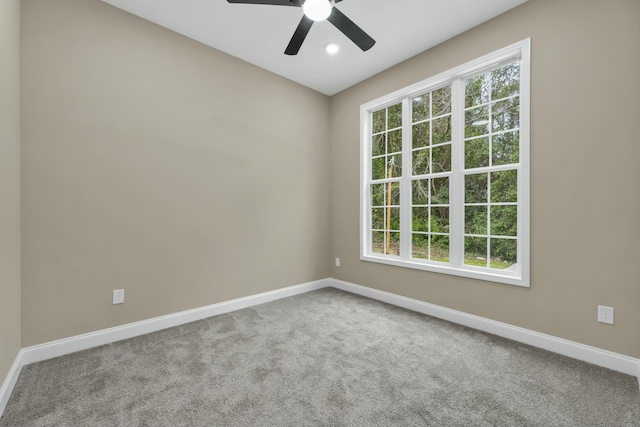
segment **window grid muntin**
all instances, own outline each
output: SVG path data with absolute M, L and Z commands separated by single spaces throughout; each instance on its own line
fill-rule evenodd
M 519 223 L 520 212 L 519 211 L 519 202 L 496 202 L 492 201 L 492 186 L 491 173 L 497 173 L 507 171 L 515 171 L 518 183 L 520 180 L 520 170 L 519 164 L 514 165 L 500 165 L 500 167 L 486 167 L 480 172 L 476 169 L 469 170 L 464 172 L 465 182 L 466 186 L 466 177 L 470 175 L 487 175 L 487 181 L 486 202 L 466 202 L 466 187 L 465 188 L 464 215 L 465 219 L 464 224 L 465 224 L 463 238 L 471 237 L 487 238 L 486 255 L 486 268 L 490 268 L 491 256 L 491 239 L 497 239 L 518 240 L 521 235 Z M 516 206 L 516 236 L 503 235 L 491 233 L 491 214 L 493 206 Z M 486 233 L 466 233 L 467 215 L 467 207 L 482 207 L 486 208 L 487 215 L 486 226 Z M 516 248 L 516 262 L 513 264 L 518 264 L 519 256 L 518 250 Z M 467 255 L 465 246 L 465 256 L 463 260 L 466 266 Z M 521 198 L 517 194 L 516 199 Z
M 412 186 L 410 210 L 411 212 L 411 251 L 409 255 L 412 260 L 426 261 L 443 262 L 432 257 L 432 236 L 446 236 L 449 238 L 448 249 L 448 254 L 447 259 L 451 259 L 450 249 L 451 239 L 451 215 L 450 217 L 451 202 L 450 198 L 451 192 L 451 172 L 437 174 L 440 176 L 434 177 L 431 175 L 421 175 L 425 178 L 420 179 L 413 176 L 411 178 Z M 443 178 L 448 178 L 448 183 L 447 196 L 449 203 L 432 203 L 432 198 L 434 193 L 433 184 L 434 180 Z M 433 231 L 433 208 L 445 208 L 449 210 L 449 215 L 446 217 L 449 230 L 448 232 L 443 232 Z M 413 183 L 417 181 L 427 181 L 428 186 L 426 203 L 414 203 L 413 192 Z M 415 250 L 413 243 L 414 239 L 414 235 L 422 235 L 427 236 L 427 257 L 425 258 L 414 256 Z M 414 220 L 414 213 L 416 208 L 426 210 L 427 214 L 427 231 L 415 230 L 413 226 Z
M 486 268 L 491 268 L 492 239 L 499 239 L 508 237 L 517 239 L 520 234 L 518 224 L 519 215 L 516 208 L 516 236 L 492 235 L 492 206 L 500 206 L 492 201 L 491 192 L 492 188 L 491 173 L 497 171 L 495 166 L 505 166 L 499 170 L 516 170 L 517 181 L 520 176 L 519 170 L 520 154 L 518 150 L 518 162 L 499 165 L 494 165 L 494 138 L 504 134 L 518 134 L 518 149 L 520 145 L 520 121 L 518 117 L 518 125 L 514 128 L 502 129 L 495 132 L 495 123 L 494 106 L 502 102 L 518 99 L 517 107 L 518 115 L 521 115 L 520 103 L 521 95 L 521 85 L 520 60 L 509 63 L 465 77 L 464 81 L 465 93 L 465 106 L 463 114 L 465 121 L 465 134 L 463 138 L 465 193 L 466 194 L 467 175 L 476 175 L 487 174 L 487 186 L 486 203 L 467 203 L 466 198 L 464 204 L 464 231 L 463 235 L 464 243 L 464 252 L 463 263 L 468 266 L 472 255 L 481 255 L 479 254 L 467 253 L 467 238 L 481 238 L 486 239 L 486 247 L 484 256 L 486 257 Z M 494 70 L 516 65 L 518 77 L 517 93 L 505 97 L 493 98 L 496 88 L 494 84 Z M 467 168 L 466 159 L 466 146 L 468 142 L 488 138 L 488 166 L 472 168 Z M 477 206 L 484 207 L 486 214 L 485 228 L 486 234 L 467 233 L 467 222 L 468 206 Z M 467 117 L 467 112 L 474 110 L 480 111 L 486 107 L 488 123 L 483 125 L 484 130 L 483 134 L 466 137 Z M 487 90 L 486 97 L 487 101 L 466 106 L 468 98 L 467 88 L 477 77 L 482 79 L 482 91 Z M 514 264 L 518 264 L 520 256 L 516 249 L 516 260 Z M 516 197 L 518 201 L 520 197 L 518 193 Z M 466 173 L 471 170 L 475 173 Z
M 372 181 L 377 181 L 390 178 L 387 176 L 388 170 L 389 159 L 393 159 L 400 158 L 399 167 L 401 171 L 403 166 L 402 151 L 403 144 L 402 141 L 402 134 L 400 140 L 400 151 L 390 151 L 390 140 L 389 136 L 394 132 L 398 131 L 402 132 L 404 120 L 401 117 L 400 126 L 389 127 L 390 117 L 390 109 L 395 107 L 399 104 L 396 102 L 390 105 L 377 109 L 370 113 L 371 128 L 370 129 L 369 170 L 369 175 Z M 384 154 L 373 156 L 373 141 L 374 137 L 384 135 Z M 385 159 L 384 164 L 384 178 L 374 179 L 374 165 L 375 161 L 381 159 Z M 375 121 L 375 114 L 384 111 L 384 129 L 374 133 Z
M 434 208 L 446 208 L 450 211 L 450 199 L 448 204 L 432 204 L 432 186 L 435 179 L 448 178 L 448 194 L 451 194 L 451 162 L 452 148 L 449 148 L 449 171 L 434 172 L 434 149 L 453 145 L 452 130 L 452 122 L 453 114 L 451 98 L 452 82 L 440 87 L 418 94 L 410 96 L 404 98 L 410 109 L 409 115 L 411 119 L 410 126 L 410 141 L 404 141 L 410 148 L 411 176 L 411 198 L 409 206 L 411 217 L 410 237 L 411 241 L 411 250 L 408 255 L 412 259 L 424 262 L 442 262 L 433 259 L 432 236 L 445 236 L 449 239 L 448 248 L 450 247 L 450 232 L 436 232 L 432 230 L 434 218 Z M 434 93 L 441 90 L 449 91 L 449 104 L 446 112 L 434 115 Z M 413 189 L 415 181 L 428 181 L 427 203 L 415 203 L 413 197 Z M 448 139 L 434 143 L 434 123 L 442 119 L 448 119 Z M 416 126 L 428 124 L 428 143 L 418 147 L 414 147 L 413 137 L 415 133 Z M 428 116 L 414 121 L 416 104 L 414 101 L 419 97 L 424 99 L 427 95 L 429 99 Z M 415 153 L 428 152 L 428 158 L 427 173 L 416 173 L 415 166 L 413 162 Z M 414 224 L 416 208 L 426 212 L 427 231 L 414 231 Z M 417 250 L 414 244 L 414 235 L 426 236 L 426 258 L 416 257 Z M 451 223 L 450 213 L 446 219 L 450 231 Z M 447 259 L 451 258 L 449 248 Z
M 390 213 L 394 209 L 398 211 L 398 216 L 402 215 L 400 194 L 398 195 L 399 204 L 391 204 L 392 200 L 388 200 L 388 186 L 391 186 L 392 194 L 394 190 L 393 184 L 397 184 L 397 190 L 399 194 L 402 190 L 401 179 L 395 179 L 387 179 L 379 181 L 372 181 L 369 186 L 370 190 L 369 195 L 370 199 L 369 204 L 370 208 L 369 223 L 368 229 L 372 237 L 376 233 L 382 233 L 383 237 L 382 248 L 382 252 L 378 252 L 374 250 L 374 240 L 371 236 L 370 243 L 370 251 L 373 253 L 383 254 L 387 256 L 396 256 L 387 252 L 387 242 L 391 235 L 398 234 L 398 239 L 400 242 L 400 229 L 395 229 L 388 226 Z M 376 185 L 383 185 L 382 197 L 383 201 L 383 205 L 373 205 L 373 191 L 372 187 Z M 383 221 L 382 219 L 383 228 L 373 228 L 373 211 L 380 208 L 383 212 Z
M 373 253 L 382 254 L 386 256 L 395 256 L 389 250 L 392 236 L 401 242 L 399 225 L 396 230 L 390 223 L 395 216 L 396 212 L 400 222 L 402 200 L 398 193 L 398 204 L 393 204 L 392 200 L 388 200 L 388 188 L 391 187 L 391 192 L 395 191 L 393 186 L 397 183 L 397 192 L 401 193 L 401 175 L 389 177 L 388 172 L 390 159 L 399 159 L 399 166 L 401 171 L 403 163 L 402 153 L 404 144 L 402 138 L 404 119 L 400 117 L 400 126 L 389 127 L 390 119 L 390 109 L 395 107 L 399 104 L 397 102 L 371 112 L 371 146 L 369 152 L 373 153 L 373 137 L 384 135 L 384 154 L 374 156 L 370 154 L 369 169 L 370 167 L 369 201 L 368 228 L 370 236 L 369 243 L 369 251 Z M 384 178 L 374 179 L 374 171 L 373 167 L 375 159 L 384 159 Z M 384 129 L 378 132 L 374 132 L 374 114 L 384 110 Z M 390 143 L 390 134 L 400 131 L 400 151 L 391 150 Z M 383 185 L 382 205 L 373 204 L 374 185 Z M 382 210 L 382 228 L 373 228 L 374 213 L 376 209 Z M 373 235 L 382 234 L 382 252 L 376 251 L 375 242 Z
M 463 152 L 466 153 L 466 142 L 484 138 L 488 138 L 489 145 L 488 149 L 489 159 L 489 167 L 492 167 L 494 160 L 493 142 L 495 137 L 504 134 L 517 132 L 520 138 L 520 118 L 518 124 L 515 128 L 505 129 L 498 131 L 494 131 L 494 121 L 493 106 L 497 103 L 518 98 L 520 102 L 522 91 L 522 76 L 521 69 L 522 63 L 521 59 L 516 59 L 495 66 L 488 69 L 485 69 L 461 78 L 465 91 L 465 102 L 463 110 L 463 116 L 465 119 L 465 134 L 463 137 Z M 493 85 L 493 71 L 515 64 L 518 68 L 518 86 L 517 93 L 504 97 L 493 99 L 494 86 Z M 489 76 L 487 101 L 476 104 L 466 107 L 466 100 L 467 95 L 466 90 L 468 81 L 486 74 Z M 484 125 L 488 130 L 488 132 L 470 137 L 466 137 L 466 112 L 487 107 L 487 113 L 488 123 Z M 506 165 L 512 165 L 520 162 L 520 153 L 518 153 L 518 162 L 505 164 Z M 519 101 L 518 106 L 519 117 L 521 117 L 522 113 Z M 464 169 L 468 170 L 465 160 Z M 518 148 L 521 145 L 519 139 Z

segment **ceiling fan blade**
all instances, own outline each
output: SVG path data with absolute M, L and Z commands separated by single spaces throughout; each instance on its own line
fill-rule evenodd
M 376 42 L 366 33 L 352 21 L 336 8 L 334 7 L 330 15 L 327 19 L 330 22 L 350 39 L 359 47 L 364 51 L 369 50 Z
M 296 55 L 305 39 L 314 21 L 310 19 L 305 15 L 303 16 L 290 41 L 290 42 L 285 51 L 285 54 L 290 55 Z
M 228 3 L 237 4 L 257 4 L 272 5 L 293 6 L 300 7 L 301 5 L 300 0 L 227 0 Z

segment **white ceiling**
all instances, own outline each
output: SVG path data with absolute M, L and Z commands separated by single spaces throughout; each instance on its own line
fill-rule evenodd
M 283 53 L 303 14 L 302 8 L 267 5 L 231 4 L 225 0 L 102 0 L 110 4 L 272 72 L 328 95 L 332 95 L 525 2 L 526 0 L 344 0 L 335 6 L 377 41 L 368 52 L 363 52 L 328 21 L 315 22 L 297 56 L 288 56 Z M 339 43 L 340 51 L 333 56 L 325 52 L 324 47 L 329 42 Z

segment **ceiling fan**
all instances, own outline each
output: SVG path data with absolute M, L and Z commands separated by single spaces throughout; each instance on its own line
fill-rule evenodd
M 364 51 L 368 50 L 376 43 L 373 39 L 352 21 L 336 8 L 334 4 L 343 0 L 299 0 L 226 0 L 230 3 L 258 4 L 302 7 L 304 14 L 290 41 L 284 53 L 288 55 L 296 55 L 305 39 L 314 21 L 320 21 L 327 20 L 343 33 L 359 47 Z

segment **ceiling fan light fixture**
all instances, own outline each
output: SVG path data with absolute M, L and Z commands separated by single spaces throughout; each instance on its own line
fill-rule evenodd
M 303 5 L 303 11 L 306 16 L 310 19 L 314 21 L 322 21 L 327 19 L 331 13 L 332 8 L 331 4 L 329 0 L 306 0 Z

